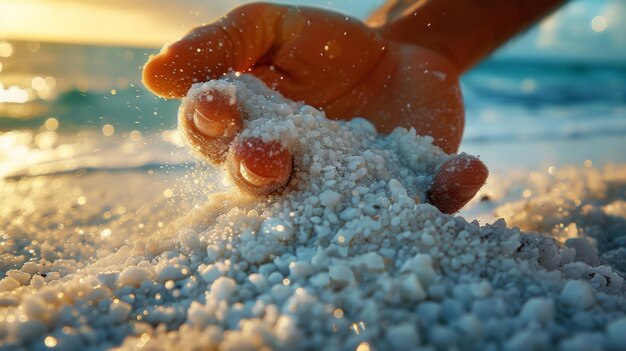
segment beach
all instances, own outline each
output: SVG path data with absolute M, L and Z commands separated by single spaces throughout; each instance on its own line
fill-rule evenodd
M 488 184 L 459 216 L 444 215 L 423 200 L 433 172 L 448 156 L 431 146 L 429 140 L 402 129 L 387 137 L 377 134 L 372 125 L 363 120 L 338 124 L 309 107 L 291 106 L 280 98 L 263 100 L 263 112 L 250 120 L 246 134 L 284 139 L 291 146 L 297 171 L 284 191 L 266 198 L 253 197 L 239 190 L 221 168 L 208 165 L 189 152 L 178 130 L 136 133 L 123 127 L 107 137 L 107 129 L 71 133 L 43 124 L 38 131 L 9 132 L 1 135 L 5 150 L 0 190 L 2 197 L 1 233 L 0 334 L 5 349 L 264 349 L 319 349 L 358 350 L 410 349 L 542 350 L 622 349 L 626 343 L 626 320 L 623 279 L 626 259 L 624 248 L 626 168 L 620 151 L 609 151 L 624 140 L 606 133 L 601 138 L 572 136 L 564 129 L 554 141 L 529 127 L 526 133 L 540 137 L 529 143 L 522 132 L 504 142 L 471 137 L 461 150 L 479 155 L 492 169 Z M 259 104 L 259 88 L 249 89 L 245 82 L 236 91 L 249 92 L 237 98 Z M 572 144 L 585 152 L 572 157 Z M 467 112 L 480 111 L 482 106 L 469 106 Z

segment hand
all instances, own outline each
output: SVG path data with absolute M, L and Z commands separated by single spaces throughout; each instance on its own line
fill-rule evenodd
M 185 95 L 193 83 L 208 81 L 231 71 L 250 72 L 290 99 L 301 101 L 324 110 L 329 118 L 351 118 L 357 116 L 368 118 L 382 132 L 388 132 L 397 127 L 414 127 L 419 134 L 433 136 L 436 145 L 449 153 L 456 152 L 460 143 L 464 122 L 464 112 L 457 71 L 453 63 L 444 56 L 427 48 L 393 41 L 386 38 L 382 32 L 339 14 L 312 8 L 298 8 L 267 4 L 250 4 L 235 10 L 216 23 L 195 29 L 179 41 L 170 46 L 146 64 L 143 77 L 145 85 L 161 97 L 179 98 Z M 488 173 L 485 166 L 477 159 L 457 157 L 442 166 L 434 181 L 430 199 L 443 212 L 452 213 L 457 211 L 471 199 L 484 183 Z M 220 140 L 220 144 L 233 139 L 238 130 L 235 126 L 241 124 L 238 116 L 227 111 L 221 114 L 213 112 L 222 110 L 214 104 L 210 107 L 198 109 L 203 112 L 191 124 L 194 132 L 209 140 Z M 218 162 L 223 161 L 223 152 L 209 152 L 209 157 Z M 229 135 L 216 135 L 221 130 Z M 260 168 L 259 173 L 272 173 Z M 253 157 L 244 155 L 239 158 Z

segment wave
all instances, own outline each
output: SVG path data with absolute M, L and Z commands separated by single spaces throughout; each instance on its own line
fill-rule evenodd
M 533 106 L 540 105 L 577 105 L 595 102 L 604 102 L 612 104 L 621 103 L 626 103 L 626 65 L 616 64 L 551 62 L 553 61 L 535 62 L 504 60 L 492 60 L 484 63 L 463 77 L 462 81 L 467 104 L 485 104 L 489 103 L 504 104 L 513 104 Z
M 565 131 L 560 133 L 552 131 L 540 133 L 515 133 L 497 134 L 471 135 L 463 137 L 463 142 L 470 143 L 495 144 L 500 143 L 526 143 L 543 142 L 566 141 L 590 139 L 600 137 L 624 137 L 626 134 L 626 126 L 619 128 L 600 128 L 593 130 L 583 130 Z
M 37 129 L 50 117 L 56 118 L 63 130 L 70 131 L 81 129 L 99 129 L 106 124 L 111 124 L 120 130 L 139 130 L 152 131 L 175 127 L 178 102 L 174 100 L 166 100 L 157 98 L 144 88 L 140 87 L 131 87 L 126 89 L 105 91 L 98 91 L 90 90 L 84 91 L 74 88 L 64 91 L 58 91 L 56 97 L 50 100 L 42 99 L 37 99 L 21 105 L 12 106 L 12 108 L 0 108 L 0 131 L 5 131 L 17 129 Z M 18 109 L 28 112 L 19 113 Z
M 96 173 L 107 173 L 111 174 L 118 173 L 139 172 L 156 171 L 165 169 L 172 170 L 181 170 L 188 169 L 195 164 L 187 162 L 183 163 L 173 163 L 169 162 L 165 163 L 159 163 L 151 162 L 146 164 L 131 166 L 81 166 L 69 169 L 61 169 L 38 172 L 30 170 L 25 170 L 4 176 L 4 179 L 8 181 L 18 181 L 23 179 L 47 176 L 65 176 L 63 175 L 79 176 Z

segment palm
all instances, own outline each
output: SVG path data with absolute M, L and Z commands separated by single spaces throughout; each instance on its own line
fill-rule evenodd
M 340 118 L 364 117 L 370 120 L 383 132 L 390 132 L 396 127 L 414 127 L 420 134 L 434 136 L 437 144 L 449 153 L 457 151 L 463 129 L 463 107 L 456 73 L 452 64 L 442 56 L 424 48 L 390 42 L 373 29 L 334 13 L 317 10 L 305 9 L 288 15 L 285 21 L 291 24 L 282 26 L 283 35 L 293 39 L 286 41 L 252 68 L 252 73 L 291 99 L 302 101 L 325 110 L 329 117 Z
M 441 56 L 424 48 L 391 43 L 386 56 L 379 62 L 374 70 L 364 77 L 359 86 L 352 92 L 341 97 L 333 104 L 327 107 L 327 112 L 331 117 L 340 116 L 362 116 L 373 122 L 381 132 L 390 132 L 397 127 L 415 128 L 419 134 L 432 136 L 435 140 L 435 144 L 448 153 L 456 153 L 462 137 L 464 122 L 464 109 L 456 72 L 451 64 Z M 353 93 L 360 90 L 368 92 L 362 95 Z

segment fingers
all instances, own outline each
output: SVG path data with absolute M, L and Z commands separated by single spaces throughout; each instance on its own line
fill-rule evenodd
M 268 195 L 283 188 L 289 180 L 292 172 L 292 154 L 278 141 L 266 141 L 256 137 L 241 138 L 237 142 L 232 143 L 243 128 L 243 116 L 237 103 L 236 96 L 220 90 L 212 89 L 199 93 L 183 103 L 179 117 L 179 123 L 184 136 L 193 149 L 211 162 L 217 164 L 227 161 L 226 166 L 227 170 L 234 182 L 240 189 L 255 195 Z
M 234 10 L 220 21 L 193 30 L 179 41 L 166 48 L 159 54 L 151 58 L 144 67 L 143 76 L 144 84 L 157 95 L 169 98 L 179 98 L 185 95 L 192 84 L 218 78 L 229 71 L 251 72 L 273 88 L 292 100 L 302 100 L 311 105 L 321 108 L 352 91 L 377 66 L 387 47 L 387 43 L 381 35 L 358 21 L 339 14 L 313 8 L 283 6 L 268 4 L 249 4 Z
M 248 192 L 257 195 L 268 195 L 283 188 L 289 180 L 292 172 L 292 154 L 277 141 L 264 141 L 259 138 L 247 138 L 236 144 L 232 147 L 228 157 L 227 165 L 227 169 L 232 178 L 237 185 Z
M 179 123 L 184 136 L 197 152 L 214 163 L 223 163 L 230 145 L 243 126 L 243 117 L 236 102 L 236 98 L 220 91 L 212 90 L 197 95 L 190 102 L 184 103 L 179 116 Z
M 249 71 L 280 40 L 278 31 L 285 21 L 285 14 L 290 8 L 266 4 L 250 4 L 233 11 L 223 19 L 213 24 L 195 29 L 179 41 L 166 48 L 158 55 L 150 59 L 144 68 L 143 75 L 144 84 L 157 95 L 170 98 L 183 98 L 193 84 L 217 78 L 230 71 Z M 213 90 L 199 94 L 180 108 L 179 121 L 184 136 L 196 151 L 213 163 L 222 163 L 228 157 L 227 169 L 238 186 L 253 194 L 266 195 L 284 187 L 289 180 L 292 170 L 292 157 L 288 150 L 284 149 L 279 142 L 266 141 L 256 138 L 245 139 L 233 145 L 233 141 L 243 126 L 243 117 L 234 98 L 220 91 Z
M 441 212 L 449 214 L 457 212 L 471 200 L 485 183 L 489 173 L 486 167 L 478 158 L 464 154 L 460 154 L 450 159 L 441 165 L 434 178 L 430 191 L 428 195 L 430 203 L 437 207 Z
M 231 97 L 216 91 L 200 94 L 194 102 L 193 115 L 193 124 L 202 135 L 207 138 L 233 138 L 241 130 L 243 121 L 235 97 Z
M 247 71 L 267 53 L 274 44 L 277 36 L 277 24 L 287 9 L 286 7 L 268 4 L 250 4 L 237 9 L 216 23 L 194 29 L 179 41 L 166 48 L 147 62 L 143 71 L 143 81 L 146 86 L 157 95 L 168 98 L 181 98 L 185 96 L 192 84 L 217 78 L 230 71 Z

